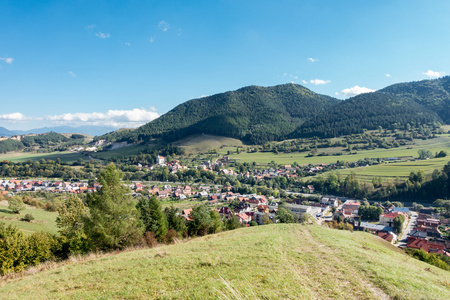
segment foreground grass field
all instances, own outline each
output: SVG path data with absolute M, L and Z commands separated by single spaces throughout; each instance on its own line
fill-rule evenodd
M 384 180 L 389 179 L 394 179 L 397 177 L 401 180 L 406 180 L 409 176 L 412 171 L 424 170 L 426 174 L 430 174 L 436 169 L 440 171 L 443 167 L 446 164 L 450 161 L 450 157 L 446 157 L 442 158 L 436 158 L 427 160 L 403 162 L 395 163 L 389 163 L 365 167 L 361 167 L 349 169 L 340 170 L 335 173 L 346 176 L 351 173 L 355 173 L 358 178 L 363 181 L 370 182 L 375 177 L 382 177 Z
M 66 151 L 68 152 L 63 152 L 41 153 L 19 152 L 0 154 L 0 161 L 6 160 L 16 162 L 23 162 L 28 160 L 37 161 L 41 159 L 52 160 L 56 161 L 59 158 L 63 162 L 69 162 L 69 163 L 77 161 L 78 159 L 89 160 L 89 157 L 79 153 L 75 152 L 70 152 Z
M 21 229 L 24 233 L 29 234 L 39 231 L 43 231 L 48 232 L 54 234 L 58 234 L 58 229 L 55 221 L 57 216 L 57 212 L 49 212 L 42 209 L 30 208 L 21 211 L 20 214 L 14 214 L 10 213 L 8 209 L 8 205 L 6 201 L 2 201 L 0 204 L 0 221 L 7 224 L 11 224 Z M 24 218 L 25 214 L 31 214 L 36 218 L 31 223 L 22 221 L 19 219 Z
M 127 252 L 71 263 L 47 271 L 0 283 L 0 299 L 46 299 L 51 298 L 94 299 L 239 299 L 414 299 L 450 299 L 450 276 L 448 272 L 411 258 L 395 247 L 375 236 L 361 232 L 338 231 L 318 226 L 307 226 L 296 224 L 278 224 L 256 227 L 245 228 L 200 238 L 174 245 Z

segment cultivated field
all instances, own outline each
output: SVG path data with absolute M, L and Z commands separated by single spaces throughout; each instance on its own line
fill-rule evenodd
M 0 201 L 0 221 L 7 224 L 11 224 L 21 229 L 25 233 L 30 234 L 34 232 L 41 231 L 50 232 L 48 233 L 56 234 L 58 233 L 58 229 L 55 222 L 57 216 L 57 212 L 49 212 L 44 210 L 31 207 L 27 207 L 27 209 L 20 211 L 20 214 L 12 214 L 8 209 L 8 205 L 7 201 Z M 31 223 L 19 220 L 26 215 L 24 214 L 32 214 L 35 219 Z
M 355 175 L 363 181 L 371 181 L 375 177 L 382 177 L 384 180 L 389 179 L 394 179 L 397 177 L 401 180 L 406 180 L 411 172 L 421 170 L 425 171 L 426 174 L 430 174 L 436 169 L 440 171 L 442 170 L 442 167 L 450 161 L 450 157 L 448 156 L 443 158 L 436 158 L 427 160 L 413 161 L 393 163 L 388 163 L 377 165 L 365 167 L 360 167 L 349 169 L 340 170 L 336 172 L 345 176 L 351 173 L 355 173 Z
M 232 154 L 230 157 L 242 162 L 254 162 L 261 164 L 267 164 L 273 161 L 278 164 L 291 164 L 295 162 L 302 165 L 325 163 L 335 163 L 338 161 L 354 162 L 366 158 L 378 158 L 401 157 L 409 156 L 414 157 L 418 157 L 418 150 L 425 149 L 432 151 L 434 153 L 443 150 L 450 152 L 450 136 L 445 134 L 433 139 L 423 140 L 415 140 L 415 145 L 402 146 L 397 148 L 385 149 L 363 150 L 357 151 L 357 154 L 348 154 L 348 152 L 344 152 L 344 155 L 336 156 L 331 155 L 327 156 L 319 156 L 307 157 L 308 152 L 281 153 L 277 154 L 270 152 L 263 152 L 249 153 L 243 152 L 239 154 Z M 339 152 L 343 148 L 320 148 L 317 152 L 334 153 Z
M 0 299 L 58 299 L 65 298 L 88 299 L 254 299 L 450 299 L 450 279 L 448 272 L 409 257 L 397 248 L 377 237 L 367 233 L 332 230 L 324 227 L 293 224 L 278 224 L 240 229 L 200 238 L 174 245 L 127 252 L 90 259 L 81 259 L 47 271 L 0 283 Z

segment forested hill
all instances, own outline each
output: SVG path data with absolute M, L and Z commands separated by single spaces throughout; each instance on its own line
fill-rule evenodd
M 446 76 L 435 80 L 425 80 L 413 82 L 394 84 L 378 91 L 398 96 L 412 100 L 424 106 L 437 113 L 445 123 L 450 124 L 450 76 Z
M 181 104 L 159 118 L 132 131 L 115 132 L 102 137 L 111 141 L 118 140 L 126 140 L 134 142 L 147 141 L 153 138 L 162 138 L 167 141 L 174 141 L 192 134 L 211 134 L 231 137 L 241 139 L 253 143 L 260 143 L 270 140 L 278 140 L 287 136 L 308 119 L 338 104 L 340 101 L 331 97 L 317 94 L 300 85 L 292 84 L 285 84 L 271 87 L 251 86 L 232 91 L 198 99 L 191 100 Z
M 396 84 L 372 93 L 362 94 L 343 101 L 324 95 L 317 94 L 298 84 L 287 84 L 270 87 L 251 86 L 203 98 L 191 100 L 179 105 L 159 118 L 134 130 L 117 131 L 97 138 L 112 141 L 147 142 L 154 138 L 159 138 L 168 142 L 172 142 L 192 134 L 210 134 L 235 138 L 255 144 L 260 144 L 268 141 L 292 138 L 318 136 L 319 137 L 335 137 L 348 134 L 361 133 L 364 129 L 391 128 L 401 128 L 409 125 L 415 127 L 426 124 L 437 126 L 441 123 L 450 124 L 450 76 L 438 79 Z
M 372 130 L 380 127 L 385 128 L 397 127 L 395 128 L 403 128 L 408 124 L 415 126 L 443 121 L 437 114 L 412 100 L 407 98 L 403 98 L 388 94 L 377 92 L 358 95 L 342 102 L 330 109 L 319 114 L 314 118 L 306 122 L 299 128 L 291 134 L 291 138 L 302 137 L 310 137 L 314 136 L 323 137 L 334 137 L 351 134 L 362 133 L 364 129 Z

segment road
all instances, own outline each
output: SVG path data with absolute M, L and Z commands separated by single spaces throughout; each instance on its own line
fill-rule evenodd
M 401 240 L 399 242 L 398 247 L 406 247 L 407 243 L 407 239 L 417 222 L 417 220 L 418 214 L 415 212 L 411 212 L 411 216 L 410 221 L 407 226 L 404 230 Z

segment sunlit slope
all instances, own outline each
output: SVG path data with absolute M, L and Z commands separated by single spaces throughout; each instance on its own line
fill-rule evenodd
M 342 299 L 450 299 L 450 273 L 409 257 L 393 246 L 367 233 L 332 230 L 324 227 L 293 224 L 289 225 L 280 224 L 246 228 L 196 239 L 175 245 L 128 252 L 80 262 L 18 279 L 8 283 L 3 282 L 0 288 L 0 297 L 4 299 L 46 298 L 108 299 L 112 298 L 171 299 L 325 299 L 333 298 Z

